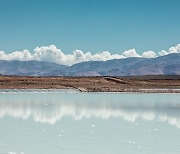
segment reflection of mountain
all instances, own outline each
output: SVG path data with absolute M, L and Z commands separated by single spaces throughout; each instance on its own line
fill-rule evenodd
M 65 101 L 46 102 L 44 101 L 40 103 L 37 101 L 27 101 L 23 101 L 15 102 L 0 102 L 0 117 L 9 116 L 13 116 L 11 117 L 26 119 L 32 117 L 33 120 L 37 122 L 53 124 L 59 120 L 64 117 L 71 117 L 76 120 L 84 118 L 99 118 L 106 119 L 114 117 L 119 117 L 127 121 L 134 122 L 137 118 L 141 118 L 147 121 L 158 120 L 163 122 L 164 121 L 168 122 L 170 125 L 174 125 L 178 128 L 180 128 L 180 104 L 175 103 L 171 104 L 153 103 L 150 106 L 146 103 L 136 104 L 136 105 L 128 103 L 98 102 L 91 103 L 89 102 L 85 103 L 80 101 L 80 102 L 73 101 L 73 100 L 65 102 Z

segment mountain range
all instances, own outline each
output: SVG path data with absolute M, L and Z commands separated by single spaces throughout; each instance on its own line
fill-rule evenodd
M 11 61 L 0 60 L 0 74 L 3 75 L 8 75 L 31 76 L 127 76 L 150 75 L 180 75 L 180 53 L 174 53 L 168 55 L 155 58 L 140 58 L 135 57 L 120 59 L 116 59 L 105 61 L 90 61 L 78 63 L 71 66 L 59 65 L 59 64 L 41 61 L 19 61 L 15 60 Z

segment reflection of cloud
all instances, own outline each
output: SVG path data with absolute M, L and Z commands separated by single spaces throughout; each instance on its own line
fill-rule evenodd
M 180 129 L 180 115 L 179 111 L 180 107 L 178 104 L 164 104 L 166 105 L 158 104 L 153 104 L 150 106 L 145 103 L 141 104 L 137 104 L 136 106 L 125 103 L 102 102 L 96 102 L 92 103 L 88 102 L 86 103 L 82 102 L 78 102 L 71 100 L 71 101 L 47 102 L 30 101 L 8 102 L 0 102 L 0 117 L 9 116 L 13 116 L 11 117 L 26 119 L 32 117 L 33 120 L 37 122 L 53 124 L 64 117 L 71 117 L 76 120 L 79 120 L 83 118 L 92 118 L 90 117 L 106 119 L 115 117 L 119 117 L 127 121 L 131 122 L 135 122 L 136 119 L 141 118 L 147 121 L 158 120 L 163 122 L 167 122 L 171 125 L 173 125 Z

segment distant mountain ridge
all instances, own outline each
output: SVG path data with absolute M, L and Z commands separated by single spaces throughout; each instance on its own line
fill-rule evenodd
M 0 60 L 0 74 L 3 75 L 9 75 L 32 76 L 125 76 L 148 75 L 180 75 L 180 53 L 175 53 L 155 58 L 138 58 L 134 57 L 122 59 L 116 59 L 105 61 L 91 61 L 78 63 L 71 66 L 60 65 L 55 63 L 46 62 L 40 61 L 10 61 Z
M 10 75 L 33 76 L 45 76 L 51 74 L 52 71 L 61 71 L 61 70 L 66 68 L 68 66 L 61 65 L 55 64 L 57 63 L 52 63 L 40 61 L 19 61 L 15 60 L 11 61 L 0 60 L 0 74 L 3 75 Z

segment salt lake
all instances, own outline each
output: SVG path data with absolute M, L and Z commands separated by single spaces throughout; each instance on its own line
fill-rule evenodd
M 81 93 L 74 91 L 64 91 L 54 92 L 50 91 L 38 92 L 27 91 L 19 92 L 15 91 L 11 92 L 6 91 L 0 93 L 0 154 L 60 154 L 117 154 L 121 153 L 126 154 L 137 154 L 141 153 L 146 154 L 180 154 L 180 94 L 154 94 L 126 93 Z

